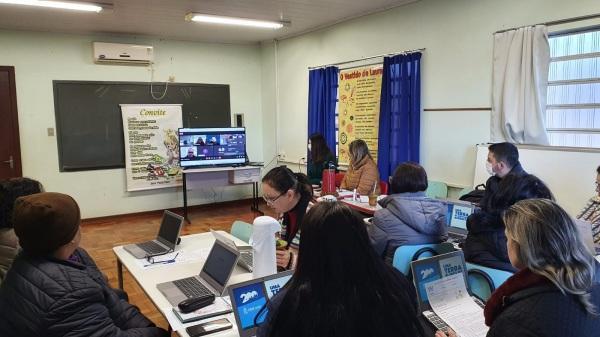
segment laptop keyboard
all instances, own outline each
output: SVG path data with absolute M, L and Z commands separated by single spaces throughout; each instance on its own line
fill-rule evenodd
M 464 243 L 466 238 L 464 235 L 448 232 L 448 235 L 451 242 L 458 243 Z
M 174 285 L 188 298 L 192 298 L 199 297 L 205 295 L 212 294 L 212 292 L 197 279 L 194 277 L 190 277 L 182 279 L 173 281 Z
M 165 248 L 162 246 L 153 241 L 148 241 L 141 243 L 137 244 L 138 246 L 150 255 L 152 254 L 156 254 L 160 253 L 165 252 Z
M 240 254 L 240 260 L 247 265 L 251 267 L 253 266 L 253 255 L 252 251 L 241 251 Z
M 447 334 L 449 327 L 449 326 L 432 311 L 427 310 L 423 312 L 423 314 L 428 321 L 434 325 L 436 329 L 440 330 Z

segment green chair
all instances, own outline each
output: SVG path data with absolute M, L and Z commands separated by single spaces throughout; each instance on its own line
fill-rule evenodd
M 406 276 L 410 277 L 411 275 L 410 263 L 414 261 L 454 251 L 454 247 L 451 243 L 445 242 L 444 243 L 434 244 L 406 245 L 399 246 L 394 253 L 393 266 Z
M 467 278 L 470 290 L 472 294 L 478 297 L 483 301 L 487 301 L 491 295 L 491 293 L 506 281 L 513 273 L 506 271 L 482 266 L 470 263 L 467 263 L 467 271 L 468 275 Z
M 428 181 L 428 187 L 426 191 L 425 192 L 428 197 L 433 198 L 447 198 L 448 192 L 448 188 L 446 184 L 442 182 L 434 181 L 429 180 L 431 181 Z
M 233 222 L 230 232 L 233 236 L 243 241 L 248 243 L 252 234 L 253 230 L 253 226 L 251 224 L 238 220 L 237 220 Z

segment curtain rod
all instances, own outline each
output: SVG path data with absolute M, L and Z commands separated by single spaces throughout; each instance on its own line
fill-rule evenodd
M 563 24 L 580 21 L 593 19 L 600 18 L 600 12 L 595 14 L 575 17 L 540 23 L 533 25 L 528 25 L 501 30 L 494 32 L 493 34 L 503 33 L 509 31 L 521 28 L 538 25 L 543 25 L 550 26 Z
M 309 70 L 326 67 L 330 66 L 334 66 L 346 64 L 356 62 L 377 58 L 388 56 L 391 56 L 401 54 L 406 54 L 416 52 L 424 51 L 426 48 L 418 48 L 420 49 L 407 50 L 399 52 L 390 53 L 378 55 L 347 61 L 316 66 L 309 66 L 308 68 Z

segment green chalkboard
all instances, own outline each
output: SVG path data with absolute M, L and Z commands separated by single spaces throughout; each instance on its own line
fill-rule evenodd
M 182 104 L 183 118 L 183 127 L 227 127 L 231 126 L 229 85 L 176 83 L 169 83 L 166 94 L 163 99 L 155 100 L 150 93 L 150 83 L 128 82 L 54 81 L 53 83 L 55 112 L 60 171 L 74 171 L 125 167 L 123 130 L 120 104 Z M 163 94 L 166 86 L 154 84 L 153 89 L 156 99 Z

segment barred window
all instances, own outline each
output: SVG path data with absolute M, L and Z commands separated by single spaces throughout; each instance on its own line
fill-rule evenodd
M 551 146 L 585 147 L 600 148 L 600 28 L 592 31 L 583 31 L 552 35 L 549 39 L 551 60 L 550 64 L 547 95 L 546 126 Z

